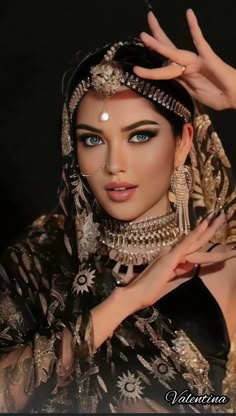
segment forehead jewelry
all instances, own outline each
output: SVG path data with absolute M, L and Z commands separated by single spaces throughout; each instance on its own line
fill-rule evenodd
M 101 112 L 99 116 L 99 120 L 102 121 L 108 121 L 110 117 L 109 113 L 106 107 L 106 102 L 104 99 L 103 107 Z
M 123 72 L 121 65 L 113 59 L 117 50 L 122 46 L 130 42 L 119 42 L 110 48 L 100 63 L 91 68 L 89 76 L 78 84 L 71 97 L 69 103 L 69 116 L 71 120 L 75 109 L 83 96 L 92 87 L 101 96 L 105 98 L 113 95 L 121 86 L 125 86 L 136 91 L 143 96 L 146 97 L 171 111 L 180 117 L 184 119 L 185 122 L 191 121 L 192 117 L 191 112 L 180 102 L 160 88 L 155 84 L 148 80 L 142 79 L 127 71 Z M 109 118 L 109 112 L 104 108 L 100 115 L 100 119 L 106 122 Z M 187 67 L 179 65 L 182 69 L 182 75 Z M 136 43 L 142 46 L 144 44 Z
M 91 83 L 93 87 L 99 95 L 106 97 L 112 96 L 118 89 L 121 85 L 121 83 L 123 76 L 123 72 L 120 66 L 117 62 L 113 61 L 113 58 L 118 48 L 124 44 L 120 42 L 111 47 L 104 56 L 102 62 L 91 68 L 90 72 L 91 76 Z
M 106 97 L 112 96 L 118 89 L 121 85 L 121 81 L 123 76 L 123 72 L 118 64 L 112 60 L 117 50 L 122 44 L 121 42 L 114 45 L 109 49 L 104 57 L 103 61 L 99 64 L 91 68 L 91 83 L 96 92 L 100 95 L 104 97 L 104 103 L 102 111 L 99 117 L 100 121 L 108 121 L 110 117 L 108 111 L 106 107 Z

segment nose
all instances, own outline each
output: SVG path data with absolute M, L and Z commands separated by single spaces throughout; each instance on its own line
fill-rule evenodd
M 125 147 L 121 143 L 117 143 L 108 147 L 107 152 L 105 164 L 105 168 L 108 173 L 114 175 L 122 171 L 126 171 L 128 162 L 128 156 Z

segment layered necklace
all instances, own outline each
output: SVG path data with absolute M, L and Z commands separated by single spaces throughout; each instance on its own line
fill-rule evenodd
M 153 260 L 158 256 L 163 248 L 170 246 L 174 246 L 181 238 L 180 232 L 176 220 L 176 213 L 169 213 L 159 217 L 153 217 L 138 221 L 123 221 L 112 218 L 103 218 L 100 222 L 100 228 L 101 238 L 100 242 L 99 253 L 104 259 L 107 258 L 106 265 L 112 267 L 112 273 L 118 286 L 123 286 L 139 273 Z

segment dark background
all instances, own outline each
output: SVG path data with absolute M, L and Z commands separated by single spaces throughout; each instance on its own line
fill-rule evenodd
M 61 169 L 60 144 L 60 124 L 62 103 L 61 90 L 61 80 L 64 72 L 73 62 L 76 51 L 92 49 L 112 40 L 122 40 L 131 35 L 137 35 L 145 26 L 146 9 L 144 0 L 69 0 L 65 1 L 47 0 L 36 1 L 20 0 L 0 2 L 0 38 L 1 50 L 0 83 L 1 92 L 0 133 L 0 251 L 12 241 L 20 231 L 36 217 L 51 210 L 56 202 L 56 191 Z M 185 19 L 185 11 L 189 6 L 194 9 L 207 39 L 218 54 L 230 64 L 236 67 L 236 31 L 235 26 L 236 0 L 213 1 L 209 0 L 151 0 L 152 5 L 162 24 L 174 41 L 182 48 L 193 48 Z M 236 172 L 236 153 L 235 112 L 231 111 L 211 112 L 216 127 L 224 142 L 225 148 Z

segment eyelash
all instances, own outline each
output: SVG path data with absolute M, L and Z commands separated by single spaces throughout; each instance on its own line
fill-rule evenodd
M 136 130 L 129 136 L 129 142 L 138 144 L 139 143 L 145 143 L 157 135 L 158 131 L 146 130 Z M 100 143 L 91 145 L 86 143 L 86 140 L 90 138 L 95 138 L 101 140 L 102 140 L 99 136 L 88 134 L 81 134 L 78 138 L 79 142 L 81 142 L 87 147 L 95 147 L 99 145 L 100 145 Z M 148 136 L 148 139 L 143 141 L 138 142 L 140 141 L 133 142 L 130 141 L 132 138 L 138 135 L 141 135 Z

